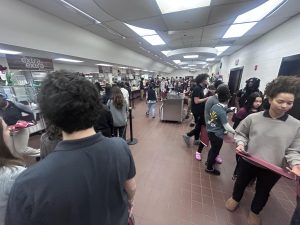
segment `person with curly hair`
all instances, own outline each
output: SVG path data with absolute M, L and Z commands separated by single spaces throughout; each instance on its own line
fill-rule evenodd
M 45 118 L 52 124 L 61 129 L 63 139 L 47 157 L 25 171 L 16 179 L 9 197 L 6 216 L 6 224 L 13 225 L 77 225 L 82 224 L 87 225 L 104 224 L 127 225 L 136 188 L 135 179 L 135 166 L 133 158 L 126 142 L 120 138 L 106 138 L 100 132 L 96 133 L 93 127 L 100 114 L 102 106 L 99 100 L 99 93 L 91 82 L 82 76 L 64 71 L 59 71 L 47 75 L 42 84 L 38 99 L 39 107 Z
M 268 84 L 265 90 L 265 94 L 268 98 L 270 105 L 270 109 L 265 111 L 252 114 L 245 118 L 236 129 L 235 139 L 237 146 L 236 151 L 242 154 L 248 154 L 268 162 L 277 166 L 282 166 L 284 157 L 291 168 L 290 171 L 300 177 L 300 121 L 286 113 L 293 107 L 294 100 L 300 93 L 300 78 L 292 77 L 279 77 Z M 239 173 L 234 186 L 232 197 L 227 200 L 225 206 L 230 211 L 234 211 L 238 206 L 243 196 L 246 187 L 253 178 L 257 178 L 255 193 L 251 206 L 251 210 L 247 221 L 249 225 L 261 225 L 261 220 L 259 214 L 267 203 L 270 192 L 281 176 L 273 171 L 260 167 L 251 163 L 242 157 L 239 162 Z

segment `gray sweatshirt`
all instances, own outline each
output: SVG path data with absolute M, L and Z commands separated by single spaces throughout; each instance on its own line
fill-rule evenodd
M 246 150 L 249 154 L 273 164 L 278 166 L 282 166 L 284 156 L 291 167 L 300 164 L 300 121 L 287 114 L 280 118 L 276 119 L 271 118 L 268 111 L 251 114 L 245 118 L 236 129 L 235 140 L 237 144 L 244 144 Z
M 126 126 L 127 122 L 127 115 L 128 107 L 126 101 L 124 101 L 123 108 L 121 109 L 117 109 L 113 103 L 112 99 L 107 102 L 107 105 L 112 115 L 113 119 L 113 126 L 115 127 L 119 127 Z

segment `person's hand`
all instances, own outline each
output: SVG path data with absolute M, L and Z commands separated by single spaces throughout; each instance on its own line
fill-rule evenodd
M 293 169 L 291 169 L 287 167 L 287 169 L 289 172 L 290 173 L 295 174 L 295 175 L 300 177 L 300 164 L 298 165 L 296 165 L 291 168 Z
M 245 149 L 244 145 L 241 144 L 237 146 L 236 149 L 236 153 L 240 153 L 245 155 L 249 155 L 245 150 Z

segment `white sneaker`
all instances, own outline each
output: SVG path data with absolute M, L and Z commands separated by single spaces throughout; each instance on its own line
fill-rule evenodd
M 24 153 L 22 154 L 26 156 L 39 157 L 40 155 L 40 149 L 35 149 L 30 147 L 26 147 L 22 153 Z

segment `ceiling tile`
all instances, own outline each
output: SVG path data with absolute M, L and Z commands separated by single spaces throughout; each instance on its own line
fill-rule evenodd
M 67 1 L 80 9 L 85 12 L 94 17 L 101 22 L 107 21 L 114 20 L 114 18 L 101 9 L 93 0 L 69 0 Z
M 209 9 L 210 8 L 206 7 L 205 8 L 201 8 L 174 13 L 166 14 L 162 16 L 167 26 L 168 30 L 183 30 L 194 28 L 198 28 L 203 26 L 206 25 L 208 19 L 209 13 Z
M 35 7 L 51 14 L 62 19 L 78 26 L 82 26 L 90 24 L 93 24 L 94 22 L 81 14 L 77 12 L 67 8 L 61 3 L 57 1 L 41 0 L 21 0 L 24 2 Z
M 114 17 L 122 21 L 130 21 L 135 20 L 144 19 L 161 15 L 160 11 L 157 5 L 156 1 L 144 0 L 121 0 L 123 1 L 117 0 L 95 0 L 93 1 L 109 14 Z M 133 9 L 138 9 L 136 10 Z
M 213 39 L 222 38 L 225 33 L 229 27 L 231 25 L 220 26 L 214 25 L 216 26 L 209 26 L 204 28 L 202 39 Z

